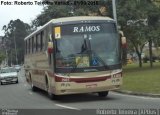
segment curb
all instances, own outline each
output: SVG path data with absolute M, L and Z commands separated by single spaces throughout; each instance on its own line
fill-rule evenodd
M 124 90 L 115 90 L 112 92 L 115 92 L 123 94 L 131 95 L 140 96 L 151 97 L 156 98 L 160 98 L 160 94 L 157 94 L 145 93 L 136 92 Z

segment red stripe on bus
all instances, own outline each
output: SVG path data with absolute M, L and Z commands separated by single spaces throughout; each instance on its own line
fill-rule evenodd
M 62 81 L 66 82 L 64 81 L 68 82 L 66 81 L 71 82 L 83 83 L 90 82 L 95 82 L 104 81 L 111 78 L 111 76 L 95 77 L 89 78 L 67 78 L 55 76 L 55 81 L 58 82 L 64 82 Z

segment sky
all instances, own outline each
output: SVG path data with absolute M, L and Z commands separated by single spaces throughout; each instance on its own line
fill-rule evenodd
M 11 21 L 9 20 L 14 20 L 19 19 L 25 23 L 31 24 L 31 21 L 36 18 L 36 16 L 40 14 L 43 8 L 43 6 L 42 5 L 38 5 L 34 3 L 33 0 L 4 0 L 0 0 L 0 36 L 3 36 L 4 35 L 4 31 L 2 31 L 2 27 L 5 25 L 9 25 L 7 24 Z M 28 2 L 33 2 L 33 4 L 34 5 L 17 5 L 13 2 L 15 1 L 17 1 L 21 2 L 19 1 Z M 4 2 L 9 2 L 13 5 L 4 5 Z M 34 0 L 37 1 L 42 1 L 40 0 Z

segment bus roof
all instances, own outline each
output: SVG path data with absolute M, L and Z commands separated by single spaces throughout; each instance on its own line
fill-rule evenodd
M 49 22 L 42 26 L 38 29 L 26 37 L 24 40 L 26 40 L 32 36 L 36 33 L 37 33 L 50 24 L 53 23 L 53 24 L 56 23 L 70 22 L 75 21 L 80 21 L 95 20 L 108 20 L 113 21 L 113 19 L 108 17 L 96 16 L 78 16 L 74 17 L 70 17 L 58 18 L 50 20 Z
M 52 21 L 54 22 L 52 23 L 68 22 L 71 21 L 79 21 L 92 20 L 114 20 L 108 17 L 94 16 L 77 16 L 75 17 L 69 17 L 59 18 L 51 20 Z

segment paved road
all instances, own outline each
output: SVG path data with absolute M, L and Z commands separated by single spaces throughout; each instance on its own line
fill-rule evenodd
M 160 108 L 160 98 L 156 98 L 144 97 L 125 95 L 112 92 L 109 93 L 108 97 L 104 98 L 99 98 L 97 95 L 93 94 L 70 95 L 61 97 L 61 100 L 55 101 L 53 101 L 48 98 L 46 93 L 42 91 L 32 92 L 30 86 L 26 83 L 23 72 L 22 70 L 20 73 L 19 71 L 19 84 L 12 84 L 4 85 L 0 86 L 0 108 L 5 108 L 24 109 L 68 109 L 73 110 L 92 109 L 155 109 L 159 110 Z

